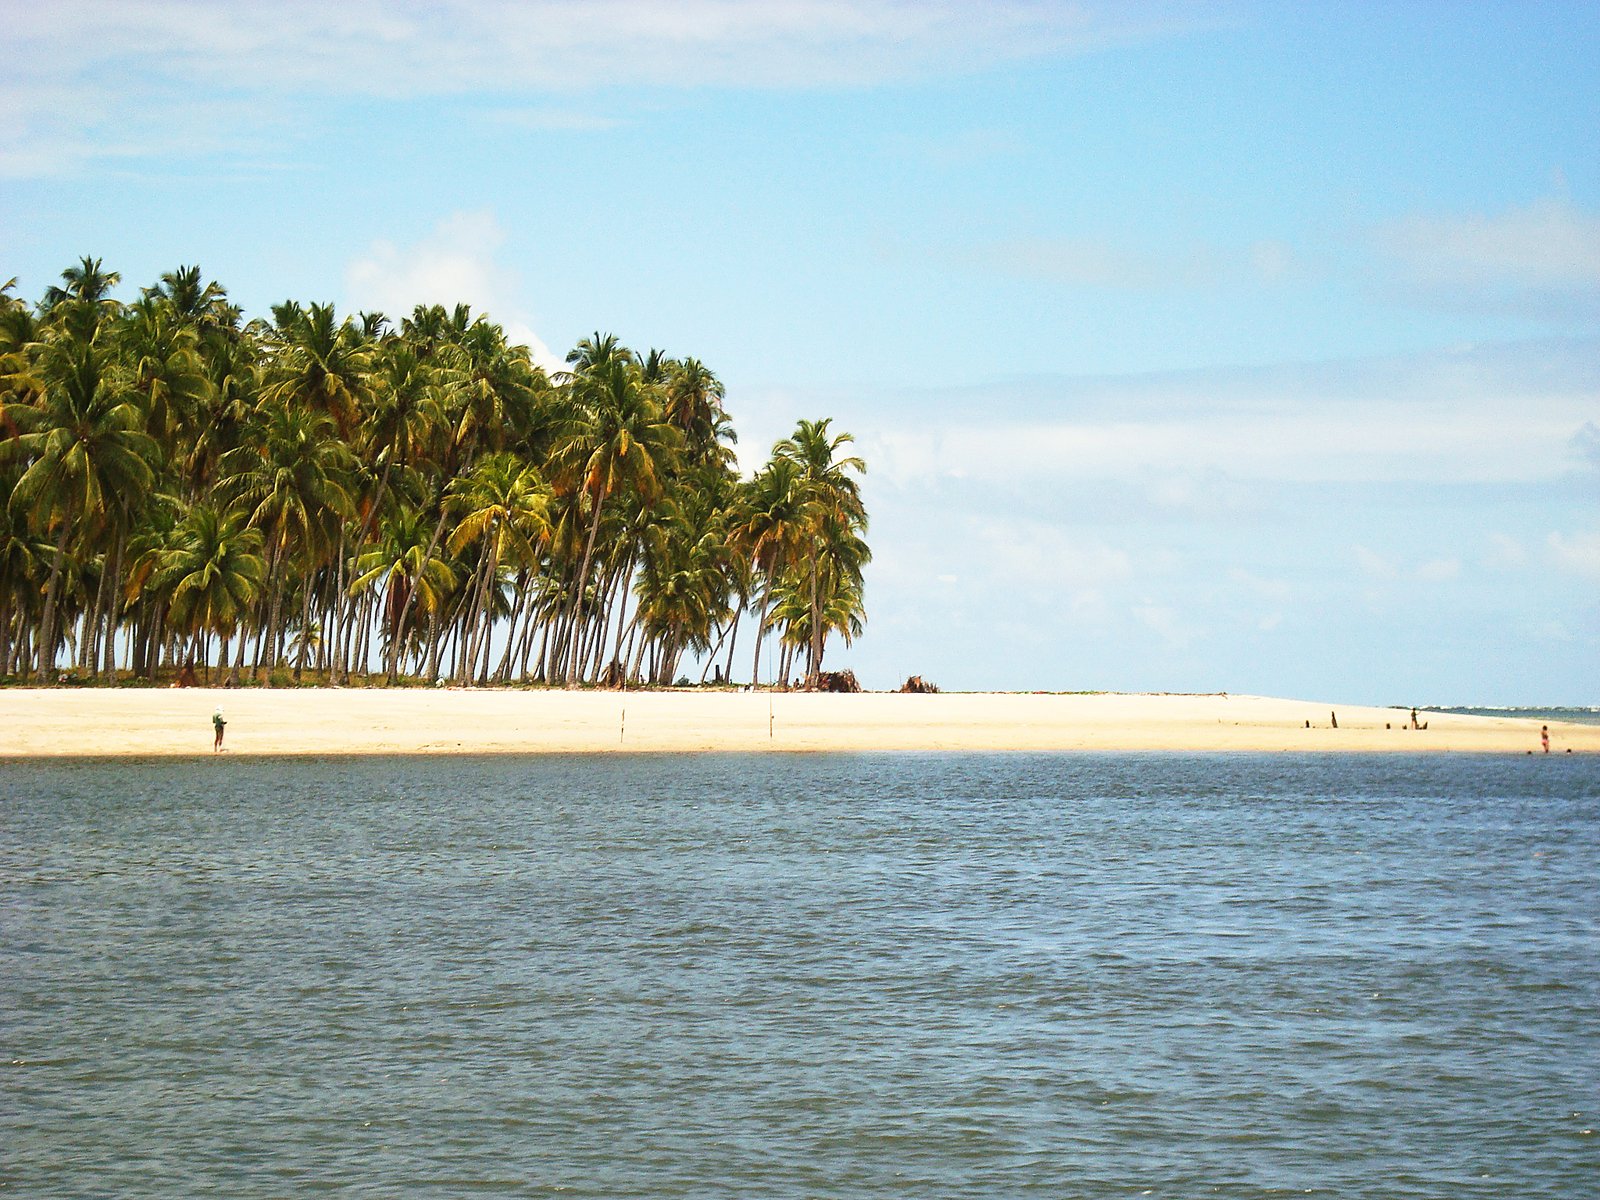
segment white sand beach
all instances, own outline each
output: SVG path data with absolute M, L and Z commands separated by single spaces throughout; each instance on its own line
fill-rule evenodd
M 0 690 L 0 756 L 163 756 L 211 753 L 213 711 L 220 706 L 227 721 L 225 752 L 260 755 L 768 751 L 1143 751 L 1540 752 L 1539 722 L 1522 719 L 1423 713 L 1427 730 L 1408 730 L 1408 710 L 1237 695 L 1103 694 L 807 694 L 791 693 L 360 689 L 59 689 Z M 1600 726 L 1551 724 L 1551 752 L 1600 753 Z

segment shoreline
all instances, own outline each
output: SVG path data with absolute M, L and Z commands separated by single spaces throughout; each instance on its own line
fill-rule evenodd
M 582 691 L 503 689 L 7 688 L 0 691 L 0 759 L 195 757 L 212 754 L 211 714 L 220 705 L 227 720 L 225 752 L 250 756 L 903 751 L 1277 753 L 1541 753 L 1538 719 L 1424 712 L 1427 730 L 1405 729 L 1410 710 L 1219 693 L 941 693 L 936 695 L 710 691 Z M 1552 754 L 1600 754 L 1600 726 L 1550 721 Z

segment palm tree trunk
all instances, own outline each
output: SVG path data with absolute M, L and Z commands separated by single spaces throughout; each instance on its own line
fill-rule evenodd
M 354 634 L 353 613 L 356 601 L 347 594 L 346 580 L 349 557 L 346 552 L 347 535 L 341 530 L 336 562 L 334 591 L 328 606 L 328 617 L 329 636 L 324 639 L 325 648 L 332 642 L 328 653 L 328 680 L 330 684 L 341 684 L 349 670 L 349 656 Z
M 518 645 L 517 628 L 525 607 L 528 591 L 526 584 L 527 571 L 525 567 L 519 574 L 518 583 L 514 590 L 516 596 L 509 619 L 505 648 L 495 673 L 497 681 L 503 684 L 509 681 L 511 664 L 514 657 L 514 652 Z
M 430 615 L 429 633 L 426 647 L 427 679 L 430 684 L 438 680 L 441 652 L 442 612 L 436 608 Z
M 144 654 L 150 628 L 150 616 L 153 603 L 147 595 L 140 599 L 134 618 L 132 633 L 128 641 L 128 670 L 131 678 L 138 679 L 144 661 Z
M 821 568 L 820 563 L 814 560 L 812 569 L 810 606 L 811 618 L 811 651 L 808 675 L 820 675 L 823 650 L 823 631 L 821 617 L 820 592 L 820 580 Z
M 40 628 L 35 675 L 36 683 L 47 683 L 49 671 L 53 666 L 55 644 L 55 618 L 67 542 L 71 531 L 71 505 L 63 520 L 53 556 Z
M 742 602 L 733 615 L 727 656 L 724 667 L 724 683 L 732 684 L 731 669 L 736 642 L 743 611 Z
M 114 543 L 112 586 L 106 619 L 107 626 L 104 659 L 104 669 L 114 686 L 117 681 L 115 650 L 122 606 L 122 578 L 127 532 L 119 528 Z
M 769 573 L 767 586 L 764 591 L 755 636 L 755 646 L 752 676 L 752 687 L 758 686 L 760 673 L 759 666 L 762 643 L 766 630 L 766 620 L 772 592 L 780 573 L 781 565 L 781 556 L 775 556 L 773 570 Z
M 280 541 L 275 538 L 268 571 L 269 589 L 268 619 L 264 631 L 264 653 L 258 656 L 270 676 L 277 663 L 277 641 L 284 588 L 283 548 Z
M 485 624 L 492 625 L 492 616 L 488 614 L 487 598 L 490 582 L 497 569 L 498 548 L 498 522 L 495 529 L 488 536 L 491 545 L 486 545 L 474 596 L 462 627 L 461 682 L 469 687 L 473 682 L 479 653 L 491 632 L 490 628 L 479 628 Z
M 629 588 L 638 554 L 638 548 L 636 543 L 630 550 L 623 575 L 617 608 L 617 618 L 614 659 L 620 666 L 624 657 L 623 642 L 628 605 Z
M 581 610 L 584 598 L 586 581 L 596 539 L 601 522 L 603 507 L 603 494 L 598 484 L 595 489 L 594 513 L 584 555 L 574 587 L 573 611 L 575 617 Z M 573 686 L 578 672 L 579 662 L 575 646 L 574 652 L 570 657 L 566 682 L 568 687 Z
M 547 657 L 553 624 L 553 614 L 540 622 L 541 633 L 540 646 L 538 657 L 539 663 L 535 677 L 538 682 L 549 682 Z M 527 665 L 525 661 L 523 674 L 527 676 Z
M 714 645 L 708 650 L 699 683 L 703 685 L 706 681 L 726 639 L 731 628 L 731 621 L 730 625 L 722 629 Z
M 355 609 L 356 633 L 354 658 L 347 666 L 347 676 L 358 669 L 364 678 L 370 678 L 371 668 L 369 657 L 370 651 L 370 642 L 373 626 L 374 590 L 369 590 L 360 597 Z
M 441 509 L 438 521 L 428 548 L 418 567 L 418 580 L 414 581 L 407 594 L 395 632 L 395 647 L 403 645 L 405 636 L 409 628 L 411 614 L 418 594 L 421 589 L 418 585 L 439 544 L 448 518 L 448 510 L 444 505 L 441 497 Z M 396 683 L 396 672 L 391 668 L 389 683 Z M 398 649 L 396 649 L 394 661 L 398 662 Z
M 300 635 L 293 678 L 296 683 L 300 682 L 305 664 L 311 635 L 311 614 L 314 572 L 308 572 L 304 580 L 300 626 Z
M 84 632 L 79 649 L 79 670 L 98 678 L 100 635 L 103 611 L 106 603 L 107 583 L 111 565 L 111 556 L 109 546 L 102 556 L 100 577 L 97 584 L 94 602 L 86 618 Z
M 158 603 L 154 606 L 151 629 L 147 639 L 145 671 L 146 679 L 153 682 L 159 670 L 162 645 L 164 637 L 165 613 L 164 605 Z

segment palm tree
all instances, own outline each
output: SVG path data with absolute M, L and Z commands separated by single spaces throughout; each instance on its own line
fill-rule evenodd
M 202 503 L 191 508 L 179 525 L 173 546 L 160 558 L 161 587 L 167 592 L 169 617 L 173 627 L 196 641 L 209 634 L 223 639 L 219 662 L 226 663 L 228 641 L 247 615 L 265 583 L 265 565 L 260 553 L 264 540 L 261 530 L 247 525 L 245 514 Z
M 97 317 L 113 315 L 118 304 L 110 297 L 110 292 L 120 281 L 120 273 L 103 271 L 100 259 L 83 256 L 77 266 L 67 268 L 62 274 L 63 286 L 47 287 L 41 306 L 47 314 L 60 305 L 70 302 L 86 305 L 96 311 Z
M 537 543 L 549 535 L 548 490 L 536 469 L 522 464 L 509 452 L 489 455 L 453 489 L 452 495 L 461 515 L 448 543 L 450 551 L 457 553 L 473 543 L 481 547 L 475 594 L 470 600 L 472 606 L 464 628 L 472 633 L 465 642 L 461 671 L 462 683 L 471 682 L 473 666 L 487 646 L 493 622 L 487 606 L 490 586 L 507 555 L 528 566 L 538 561 Z
M 5 404 L 5 422 L 19 431 L 18 443 L 29 464 L 12 488 L 9 503 L 14 513 L 24 514 L 36 529 L 55 533 L 36 655 L 35 679 L 45 682 L 54 663 L 57 637 L 57 609 L 68 546 L 75 536 L 83 539 L 117 508 L 134 505 L 152 485 L 159 447 L 143 430 L 144 420 L 131 391 L 113 369 L 92 300 L 65 300 L 56 305 L 64 320 L 37 348 L 36 377 L 40 388 L 27 401 Z
M 828 567 L 830 547 L 841 546 L 849 533 L 865 529 L 866 515 L 857 482 L 850 473 L 864 474 L 866 464 L 857 456 L 838 457 L 840 450 L 854 441 L 848 432 L 829 437 L 830 418 L 817 421 L 799 420 L 794 434 L 775 445 L 774 456 L 792 462 L 799 470 L 798 486 L 812 512 L 806 539 L 809 544 L 811 645 L 808 663 L 808 676 L 820 672 L 824 635 L 822 578 Z
M 349 438 L 358 423 L 367 397 L 367 379 L 371 349 L 360 328 L 349 321 L 337 323 L 332 305 L 313 304 L 303 309 L 296 305 L 279 306 L 277 340 L 262 399 L 280 405 L 299 404 L 332 417 L 342 437 Z
M 749 483 L 734 518 L 733 536 L 751 561 L 766 575 L 756 632 L 751 684 L 759 683 L 761 649 L 775 583 L 787 567 L 801 556 L 807 532 L 814 523 L 813 506 L 802 488 L 801 467 L 790 459 L 775 456 Z
M 657 645 L 659 660 L 653 678 L 659 682 L 669 682 L 676 677 L 677 662 L 683 651 L 709 652 L 712 628 L 730 616 L 730 565 L 732 554 L 720 511 L 707 504 L 692 504 L 697 495 L 690 492 L 688 504 L 668 503 L 666 513 L 646 530 L 642 566 L 635 589 L 639 599 L 638 620 Z
M 197 329 L 206 324 L 228 323 L 230 307 L 227 303 L 227 293 L 217 282 L 205 282 L 199 266 L 181 266 L 173 271 L 163 273 L 158 284 L 143 291 L 145 297 L 164 301 L 183 323 Z
M 28 533 L 26 522 L 13 513 L 9 505 L 0 505 L 0 677 L 11 675 L 13 654 L 18 649 L 33 614 L 39 592 L 38 584 L 43 577 L 40 564 L 48 551 Z M 0 495 L 9 496 L 22 471 L 0 465 Z
M 261 355 L 260 345 L 252 331 L 229 327 L 226 334 L 203 343 L 202 363 L 207 380 L 196 416 L 192 441 L 186 446 L 177 448 L 171 466 L 181 474 L 186 499 L 192 500 L 216 482 L 222 456 L 239 443 L 259 403 L 260 373 L 257 366 Z
M 254 427 L 245 442 L 222 456 L 220 488 L 224 495 L 247 511 L 249 524 L 263 531 L 267 553 L 267 585 L 270 607 L 264 631 L 264 664 L 269 670 L 277 664 L 276 641 L 282 629 L 282 602 L 291 585 L 290 560 L 295 558 L 301 567 L 313 567 L 325 560 L 336 523 L 353 518 L 354 508 L 347 486 L 354 463 L 348 447 L 335 437 L 331 418 L 300 406 L 263 401 Z
M 582 601 L 608 496 L 626 486 L 646 505 L 659 496 L 680 440 L 676 430 L 666 422 L 653 390 L 643 382 L 630 354 L 614 350 L 582 370 L 573 379 L 574 399 L 578 409 L 577 423 L 557 450 L 558 483 L 590 501 L 590 527 L 582 558 L 572 585 L 574 618 L 582 617 Z M 575 653 L 568 658 L 567 683 L 571 686 L 578 677 L 579 659 Z
M 149 434 L 165 444 L 183 432 L 182 441 L 190 441 L 204 407 L 207 381 L 198 352 L 198 336 L 165 299 L 149 294 L 131 306 L 117 331 L 118 356 L 131 375 L 131 386 L 140 393 Z
M 271 679 L 288 644 L 298 677 L 313 653 L 332 681 L 381 652 L 393 683 L 408 653 L 435 679 L 447 649 L 462 680 L 490 677 L 490 645 L 506 630 L 498 671 L 575 684 L 603 671 L 671 680 L 686 656 L 733 659 L 743 611 L 760 605 L 756 664 L 764 632 L 782 625 L 787 654 L 800 636 L 815 671 L 828 635 L 858 629 L 865 521 L 856 484 L 859 464 L 822 422 L 802 423 L 753 481 L 738 481 L 723 385 L 702 361 L 652 350 L 641 359 L 612 335 L 597 332 L 574 347 L 565 370 L 547 377 L 495 322 L 465 306 L 419 306 L 395 328 L 378 312 L 340 319 L 330 305 L 280 303 L 267 320 L 248 320 L 195 265 L 169 270 L 127 307 L 112 297 L 120 279 L 97 259 L 84 257 L 32 308 L 0 283 L 0 671 L 18 664 L 43 680 L 67 643 L 84 669 L 114 669 L 121 652 L 148 677 L 186 649 L 211 661 L 212 638 Z
M 460 406 L 458 424 L 454 435 L 456 443 L 468 448 L 469 457 L 481 447 L 499 451 L 533 432 L 537 424 L 543 391 L 547 384 L 542 371 L 531 363 L 526 348 L 507 345 L 501 327 L 479 317 L 463 330 L 443 358 L 457 374 L 458 386 L 455 394 Z
M 445 596 L 457 585 L 454 573 L 446 561 L 431 554 L 429 522 L 419 509 L 403 505 L 381 526 L 377 544 L 361 555 L 357 563 L 358 574 L 349 587 L 353 595 L 381 585 L 384 589 L 385 668 L 392 681 L 397 676 L 402 644 L 401 613 L 408 608 L 414 593 L 421 611 L 430 615 L 440 610 Z
M 737 440 L 723 406 L 725 392 L 723 384 L 700 360 L 691 357 L 672 364 L 666 379 L 666 408 L 668 420 L 683 433 L 691 463 L 727 463 L 733 458 L 730 444 Z

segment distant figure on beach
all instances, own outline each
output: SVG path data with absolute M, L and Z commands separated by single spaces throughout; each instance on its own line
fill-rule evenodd
M 222 711 L 219 706 L 214 712 L 212 719 L 214 730 L 214 752 L 219 752 L 222 748 L 226 721 L 223 716 Z
M 1417 708 L 1412 707 L 1410 720 L 1411 728 L 1414 730 L 1419 728 L 1418 721 L 1418 715 Z
M 1544 753 L 1548 754 L 1550 750 L 1550 739 L 1547 725 L 1542 725 L 1541 730 L 1541 742 Z

